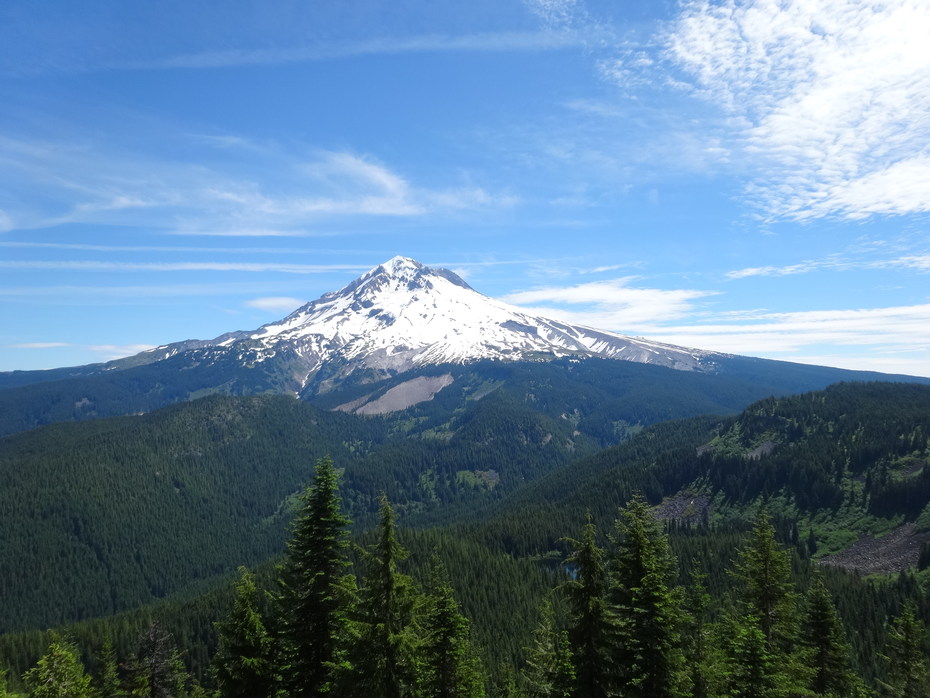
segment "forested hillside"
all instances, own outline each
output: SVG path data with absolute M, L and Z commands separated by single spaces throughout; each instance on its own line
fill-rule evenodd
M 538 361 L 478 361 L 465 364 L 445 364 L 412 370 L 386 380 L 362 370 L 320 392 L 301 385 L 288 370 L 287 356 L 282 355 L 277 362 L 244 364 L 232 355 L 224 354 L 203 362 L 181 354 L 157 362 L 139 364 L 139 358 L 122 359 L 111 364 L 42 371 L 0 374 L 0 436 L 62 421 L 81 421 L 144 412 L 213 394 L 249 396 L 267 393 L 295 395 L 330 409 L 365 394 L 378 394 L 399 383 L 421 375 L 449 374 L 455 378 L 454 388 L 441 391 L 462 397 L 464 391 L 491 381 L 520 393 L 535 385 L 534 395 L 573 414 L 576 409 L 595 431 L 611 440 L 614 423 L 642 424 L 700 414 L 734 412 L 759 399 L 824 388 L 837 381 L 900 380 L 927 384 L 928 379 L 887 375 L 734 356 L 726 358 L 715 373 L 680 371 L 658 366 L 608 359 L 540 356 Z M 339 367 L 334 365 L 317 376 L 324 383 Z
M 0 639 L 0 656 L 14 668 L 31 651 L 45 654 L 15 682 L 32 696 L 49 695 L 89 698 L 103 695 L 234 696 L 370 695 L 375 696 L 782 696 L 925 696 L 930 689 L 930 673 L 925 650 L 926 630 L 918 603 L 927 608 L 917 580 L 906 576 L 887 586 L 814 570 L 797 548 L 781 544 L 765 507 L 758 507 L 749 530 L 741 534 L 720 529 L 665 532 L 641 494 L 620 508 L 605 546 L 603 532 L 589 519 L 574 537 L 565 538 L 568 556 L 518 576 L 482 557 L 472 561 L 472 579 L 451 573 L 444 556 L 462 564 L 461 551 L 434 549 L 427 559 L 409 560 L 389 501 L 382 497 L 379 524 L 360 541 L 359 556 L 350 551 L 338 494 L 338 476 L 328 458 L 318 462 L 315 484 L 303 494 L 283 564 L 257 578 L 242 568 L 233 593 L 221 603 L 184 604 L 68 628 L 65 635 L 8 635 Z M 708 573 L 693 554 L 680 568 L 683 546 L 669 543 L 682 534 L 717 540 L 697 558 L 720 557 L 725 543 L 727 559 Z M 494 596 L 468 620 L 468 605 L 459 603 L 460 590 L 476 587 Z M 836 597 L 859 603 L 851 634 L 837 610 Z M 474 630 L 491 619 L 497 627 L 493 636 Z M 220 615 L 212 626 L 202 622 L 204 612 Z M 523 652 L 510 653 L 513 638 L 520 638 Z
M 298 528 L 289 528 L 294 510 L 307 512 L 308 500 L 294 497 L 309 476 L 308 458 L 333 457 L 339 511 L 356 519 L 354 539 L 362 548 L 339 547 L 339 624 L 332 645 L 347 673 L 327 678 L 351 694 L 394 640 L 374 634 L 377 559 L 407 590 L 395 638 L 405 695 L 432 695 L 428 619 L 443 603 L 459 638 L 465 695 L 925 695 L 927 683 L 925 622 L 930 615 L 921 543 L 930 527 L 930 387 L 898 384 L 842 384 L 814 393 L 759 401 L 737 415 L 696 417 L 625 430 L 626 440 L 598 452 L 597 430 L 559 413 L 568 394 L 536 392 L 462 380 L 467 409 L 447 410 L 461 399 L 451 393 L 401 413 L 373 418 L 326 412 L 289 398 L 210 398 L 141 417 L 56 426 L 0 440 L 0 466 L 25 496 L 8 496 L 3 506 L 16 514 L 3 553 L 4 588 L 21 594 L 8 608 L 8 632 L 0 638 L 0 665 L 10 667 L 13 686 L 31 685 L 19 680 L 50 647 L 98 677 L 111 663 L 124 687 L 140 679 L 134 665 L 158 637 L 179 651 L 176 677 L 185 694 L 224 686 L 222 695 L 267 695 L 237 693 L 216 674 L 239 657 L 219 640 L 250 593 L 272 648 L 300 645 L 279 626 L 295 613 L 280 605 L 282 571 L 269 561 L 291 530 L 286 566 L 293 563 Z M 906 553 L 894 557 L 891 576 L 863 577 L 839 552 L 871 539 L 910 540 Z M 287 656 L 273 653 L 264 660 L 273 675 L 263 678 L 300 696 Z M 236 565 L 254 565 L 256 592 L 229 589 Z M 63 644 L 38 629 L 79 617 L 87 619 L 63 629 Z M 773 596 L 763 604 L 755 590 L 764 580 Z M 107 639 L 114 645 L 109 660 L 97 658 Z M 371 643 L 363 656 L 349 655 L 361 641 Z M 347 540 L 350 525 L 338 522 L 338 539 Z M 46 448 L 51 439 L 62 448 L 55 456 Z M 578 415 L 598 414 L 593 403 Z M 370 514 L 380 505 L 380 525 Z
M 445 436 L 436 436 L 434 424 L 426 419 L 365 417 L 322 411 L 292 398 L 273 396 L 249 398 L 211 397 L 144 416 L 51 426 L 0 440 L 0 472 L 6 485 L 0 492 L 6 524 L 0 531 L 0 573 L 6 601 L 0 615 L 0 630 L 35 627 L 116 612 L 163 597 L 199 579 L 231 571 L 239 564 L 252 564 L 280 551 L 293 510 L 293 497 L 310 476 L 313 459 L 329 454 L 341 464 L 347 512 L 362 526 L 373 521 L 379 491 L 387 493 L 405 513 L 451 512 L 456 505 L 473 505 L 497 497 L 582 452 L 595 450 L 593 441 L 571 436 L 572 426 L 564 420 L 554 421 L 500 395 L 475 402 L 444 427 Z
M 566 360 L 528 364 L 493 362 L 473 367 L 455 367 L 455 380 L 431 400 L 386 416 L 358 416 L 329 411 L 283 396 L 239 398 L 212 396 L 141 416 L 58 424 L 0 439 L 0 471 L 7 485 L 0 493 L 8 524 L 0 533 L 5 594 L 10 601 L 0 613 L 0 630 L 55 624 L 123 610 L 182 589 L 188 583 L 258 561 L 280 550 L 291 511 L 289 499 L 307 479 L 313 459 L 329 453 L 343 469 L 343 497 L 349 515 L 362 527 L 372 522 L 380 491 L 389 496 L 401 514 L 423 524 L 479 518 L 491 504 L 556 467 L 629 437 L 645 426 L 661 420 L 709 411 L 732 412 L 751 398 L 752 389 L 742 384 L 717 382 L 710 376 L 622 362 Z M 333 407 L 363 391 L 383 393 L 405 377 L 377 386 L 362 386 L 330 397 L 323 407 Z M 64 594 L 57 574 L 71 578 L 71 588 Z M 57 575 L 47 572 L 53 559 Z

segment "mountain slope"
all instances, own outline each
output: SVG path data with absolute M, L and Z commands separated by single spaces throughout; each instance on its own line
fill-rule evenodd
M 166 345 L 103 365 L 39 372 L 16 372 L 0 375 L 0 387 L 12 387 L 47 379 L 56 380 L 124 370 L 165 361 L 181 355 L 187 357 L 186 367 L 200 367 L 226 363 L 231 356 L 242 367 L 276 378 L 279 391 L 323 393 L 356 371 L 385 378 L 421 365 L 468 362 L 483 359 L 521 360 L 549 356 L 594 356 L 660 365 L 683 370 L 713 371 L 720 354 L 656 343 L 533 316 L 476 292 L 451 271 L 426 267 L 405 257 L 396 257 L 360 277 L 339 291 L 325 294 L 282 319 L 249 332 L 231 332 L 211 340 L 192 340 Z
M 701 510 L 709 503 L 708 518 L 717 523 L 740 519 L 761 500 L 767 500 L 773 513 L 794 523 L 802 533 L 809 534 L 811 551 L 821 555 L 842 551 L 863 536 L 881 536 L 907 522 L 906 536 L 920 538 L 904 565 L 916 565 L 920 539 L 930 541 L 930 516 L 930 386 L 886 383 L 849 383 L 802 395 L 765 399 L 746 408 L 739 415 L 721 419 L 708 416 L 667 422 L 647 428 L 632 439 L 554 471 L 521 488 L 497 505 L 497 513 L 475 526 L 487 542 L 505 540 L 514 554 L 539 554 L 557 546 L 559 537 L 582 526 L 586 511 L 602 522 L 609 520 L 634 491 L 643 491 L 654 505 L 683 494 Z
M 308 400 L 370 384 L 419 368 L 445 364 L 465 365 L 479 361 L 550 361 L 560 358 L 596 358 L 666 367 L 688 374 L 704 374 L 729 379 L 750 388 L 750 400 L 766 395 L 817 389 L 839 380 L 892 379 L 930 381 L 749 358 L 671 346 L 536 317 L 477 293 L 451 271 L 429 268 L 398 256 L 344 287 L 305 305 L 282 320 L 251 331 L 231 332 L 211 340 L 192 340 L 166 345 L 122 360 L 68 369 L 0 374 L 0 434 L 12 433 L 51 422 L 86 419 L 148 411 L 165 405 L 214 393 L 245 395 L 269 392 L 297 395 Z M 371 413 L 404 408 L 415 403 L 410 392 L 429 398 L 449 383 L 428 392 L 401 389 L 409 396 L 365 408 Z M 330 406 L 344 406 L 348 399 Z

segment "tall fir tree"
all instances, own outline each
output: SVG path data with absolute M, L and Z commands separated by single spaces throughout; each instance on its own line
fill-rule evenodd
M 795 642 L 797 633 L 797 596 L 793 589 L 790 573 L 790 554 L 775 540 L 775 531 L 765 507 L 759 507 L 750 536 L 750 542 L 739 551 L 733 574 L 738 583 L 747 611 L 759 616 L 761 628 L 769 645 L 779 644 L 782 651 Z
M 709 646 L 710 626 L 707 620 L 712 599 L 706 588 L 706 573 L 701 570 L 696 563 L 692 561 L 691 583 L 686 590 L 685 596 L 684 639 L 684 651 L 692 686 L 691 691 L 692 698 L 708 698 L 711 694 L 711 651 Z
M 606 698 L 613 695 L 619 682 L 619 670 L 616 659 L 619 640 L 619 620 L 607 601 L 607 571 L 604 558 L 604 551 L 597 545 L 596 538 L 597 532 L 589 514 L 580 540 L 567 539 L 574 549 L 566 561 L 572 570 L 572 578 L 564 586 L 571 617 L 568 635 L 572 653 L 575 677 L 573 695 L 577 698 Z
M 746 657 L 767 667 L 772 673 L 766 680 L 772 691 L 783 691 L 790 695 L 792 691 L 803 694 L 810 682 L 813 670 L 806 660 L 804 648 L 800 641 L 799 598 L 792 583 L 789 552 L 775 540 L 775 531 L 765 507 L 759 507 L 748 541 L 738 552 L 734 567 L 730 572 L 737 584 L 741 617 L 736 626 L 740 631 L 745 651 L 739 649 L 741 645 L 733 645 L 738 650 L 729 657 L 737 673 L 756 668 L 738 667 Z M 764 658 L 755 648 L 755 632 L 749 625 L 756 622 L 765 640 L 766 650 Z
M 617 547 L 614 560 L 611 599 L 616 606 L 621 628 L 618 659 L 621 665 L 621 695 L 637 698 L 671 698 L 686 694 L 690 683 L 685 666 L 680 633 L 682 620 L 681 590 L 673 585 L 678 568 L 670 549 L 667 536 L 642 495 L 637 494 L 627 504 L 616 523 Z
M 850 664 L 851 649 L 832 598 L 820 574 L 816 574 L 806 595 L 806 609 L 803 633 L 803 640 L 807 647 L 805 658 L 814 671 L 809 686 L 817 695 L 832 696 L 839 698 L 862 695 L 862 687 Z
M 23 679 L 30 698 L 89 698 L 93 696 L 90 677 L 86 674 L 77 649 L 74 645 L 60 638 L 54 638 L 45 653 L 38 661 L 37 665 L 24 674 Z
M 884 656 L 887 670 L 886 674 L 887 680 L 882 685 L 886 695 L 896 698 L 930 698 L 930 672 L 926 651 L 926 628 L 917 616 L 916 606 L 908 600 L 899 616 L 895 618 L 888 630 Z
M 328 690 L 332 669 L 347 621 L 347 604 L 344 575 L 347 565 L 347 527 L 350 522 L 341 512 L 337 474 L 330 458 L 317 460 L 314 484 L 302 494 L 300 511 L 296 518 L 279 578 L 277 601 L 281 637 L 282 677 L 287 693 L 293 698 L 307 698 L 322 695 Z
M 378 541 L 368 553 L 368 568 L 359 592 L 357 620 L 357 638 L 351 644 L 348 654 L 349 669 L 341 677 L 340 694 L 376 698 L 403 698 L 414 695 L 416 687 L 417 641 L 414 618 L 417 595 L 412 580 L 406 575 L 400 573 L 398 566 L 408 555 L 396 538 L 395 513 L 386 497 L 381 495 Z
M 484 679 L 479 662 L 470 643 L 468 619 L 461 613 L 445 568 L 438 558 L 434 558 L 430 566 L 429 581 L 424 599 L 421 628 L 422 640 L 420 649 L 419 698 L 484 698 Z
M 215 675 L 220 694 L 224 698 L 268 698 L 274 695 L 276 686 L 271 640 L 259 609 L 259 593 L 252 575 L 246 567 L 239 567 L 240 576 L 235 586 L 235 596 L 231 612 L 227 620 L 217 624 L 218 638 L 218 649 L 213 661 Z

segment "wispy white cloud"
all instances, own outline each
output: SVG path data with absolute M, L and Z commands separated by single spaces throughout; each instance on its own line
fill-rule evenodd
M 292 238 L 329 236 L 335 234 L 328 232 L 323 233 L 309 232 L 304 230 L 241 228 L 243 229 L 222 229 L 206 230 L 196 229 L 183 229 L 169 230 L 164 233 L 170 235 L 190 237 L 228 237 L 232 238 L 253 237 L 287 237 Z
M 579 20 L 588 17 L 582 0 L 524 0 L 524 5 L 528 8 L 548 26 L 562 28 L 576 24 Z
M 144 344 L 135 344 L 121 345 L 105 344 L 103 345 L 93 345 L 86 347 L 91 351 L 100 355 L 100 359 L 104 361 L 109 361 L 134 355 L 147 350 L 153 349 L 158 345 Z
M 146 300 L 169 298 L 199 296 L 240 296 L 243 292 L 242 283 L 177 283 L 103 286 L 83 285 L 0 286 L 0 297 L 16 298 L 20 302 L 24 300 L 43 303 L 66 304 L 136 304 Z M 251 292 L 281 293 L 283 284 L 277 282 L 262 282 L 250 281 L 247 289 Z M 289 286 L 285 286 L 285 290 L 292 290 Z
M 583 37 L 536 27 L 525 13 L 516 12 L 510 5 L 482 0 L 457 6 L 451 13 L 447 4 L 399 0 L 388 4 L 326 3 L 306 2 L 277 7 L 270 13 L 264 5 L 251 2 L 231 2 L 220 5 L 164 0 L 157 8 L 141 5 L 128 12 L 115 13 L 109 3 L 87 0 L 78 12 L 66 5 L 53 14 L 26 10 L 5 14 L 0 36 L 0 73 L 18 76 L 121 70 L 223 68 L 241 66 L 267 66 L 365 56 L 458 52 L 504 52 L 552 50 L 584 41 Z
M 837 269 L 837 265 L 824 262 L 810 261 L 805 261 L 797 264 L 778 266 L 773 266 L 751 267 L 727 272 L 726 278 L 731 279 L 741 279 L 753 277 L 774 276 L 786 276 L 807 273 L 823 269 L 829 266 Z
M 324 265 L 314 264 L 280 263 L 190 262 L 120 262 L 85 260 L 0 260 L 0 268 L 15 270 L 60 270 L 94 272 L 108 271 L 113 272 L 201 272 L 206 271 L 264 273 L 271 272 L 293 274 L 315 274 L 336 271 L 366 271 L 368 266 L 353 264 L 336 264 Z
M 74 346 L 70 343 L 66 342 L 29 342 L 25 343 L 19 343 L 11 345 L 13 348 L 26 349 L 40 349 L 57 348 Z
M 631 285 L 635 277 L 625 278 L 566 286 L 550 286 L 517 292 L 506 295 L 501 299 L 545 316 L 555 317 L 597 328 L 629 329 L 660 321 L 669 321 L 683 317 L 693 311 L 696 300 L 717 294 L 713 291 L 685 289 L 661 289 L 637 287 Z
M 744 314 L 730 323 L 725 316 L 716 317 L 717 322 L 679 326 L 655 326 L 649 329 L 650 336 L 673 343 L 741 354 L 772 357 L 777 355 L 796 356 L 809 352 L 813 348 L 870 347 L 875 355 L 889 355 L 904 352 L 914 353 L 916 347 L 930 347 L 930 305 L 920 305 L 863 309 L 806 311 L 786 313 L 757 312 Z
M 8 138 L 0 138 L 0 157 L 7 175 L 0 174 L 0 185 L 19 193 L 20 209 L 7 215 L 8 229 L 26 229 L 73 223 L 97 223 L 156 227 L 175 235 L 233 237 L 316 237 L 336 234 L 316 228 L 320 222 L 361 217 L 419 217 L 453 211 L 483 211 L 514 206 L 519 201 L 509 193 L 493 193 L 477 185 L 440 187 L 418 185 L 374 158 L 349 152 L 317 151 L 305 153 L 258 145 L 229 160 L 163 160 L 139 153 L 136 158 L 110 152 L 106 147 Z M 31 200 L 37 190 L 42 192 L 41 200 Z
M 905 268 L 922 272 L 930 272 L 930 254 L 924 255 L 913 255 L 901 257 L 887 262 L 876 262 L 876 266 L 887 268 Z
M 604 273 L 630 267 L 636 266 L 635 262 L 627 264 L 619 264 L 599 266 L 591 269 L 582 270 L 581 273 L 586 274 L 591 274 Z
M 827 270 L 836 271 L 888 269 L 903 269 L 920 272 L 930 271 L 930 255 L 905 255 L 891 258 L 865 259 L 861 258 L 857 259 L 838 255 L 834 255 L 822 260 L 807 260 L 794 264 L 779 266 L 769 266 L 749 267 L 725 273 L 726 278 L 733 280 L 755 277 L 771 277 L 795 275 Z
M 628 335 L 642 336 L 672 344 L 735 354 L 846 367 L 930 376 L 930 304 L 887 307 L 774 312 L 763 309 L 720 310 L 717 304 L 702 303 L 717 293 L 705 290 L 641 288 L 633 286 L 635 278 L 622 279 L 561 287 L 553 286 L 509 294 L 501 299 L 537 314 L 591 327 L 611 330 Z M 820 362 L 817 357 L 831 357 Z
M 246 301 L 244 305 L 248 307 L 274 313 L 281 313 L 290 312 L 303 305 L 306 301 L 297 298 L 289 297 L 262 297 Z
M 459 52 L 503 52 L 556 50 L 582 45 L 588 40 L 584 35 L 567 32 L 535 31 L 502 31 L 467 34 L 430 34 L 402 37 L 384 37 L 367 40 L 325 45 L 301 45 L 286 47 L 209 51 L 176 55 L 152 60 L 114 63 L 103 67 L 111 69 L 162 69 L 167 68 L 204 69 L 254 65 L 275 65 L 376 55 L 392 55 L 416 53 Z
M 802 220 L 825 217 L 859 219 L 874 215 L 897 215 L 930 211 L 930 53 L 926 49 L 926 38 L 930 33 L 930 5 L 910 0 L 771 0 L 710 2 L 690 0 L 665 37 L 666 57 L 681 69 L 683 79 L 697 93 L 722 106 L 741 135 L 743 154 L 754 162 L 759 173 L 747 191 L 768 217 Z

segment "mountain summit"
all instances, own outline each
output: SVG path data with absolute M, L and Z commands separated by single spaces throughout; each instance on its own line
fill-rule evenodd
M 449 270 L 427 267 L 409 258 L 395 257 L 342 288 L 304 305 L 286 317 L 253 330 L 228 333 L 214 339 L 177 342 L 108 363 L 46 370 L 0 373 L 0 436 L 48 423 L 152 411 L 166 405 L 217 393 L 240 395 L 286 393 L 348 411 L 370 414 L 402 409 L 431 398 L 464 371 L 493 372 L 497 362 L 548 362 L 562 357 L 599 359 L 611 366 L 598 368 L 618 378 L 611 391 L 629 391 L 631 385 L 656 380 L 664 368 L 690 373 L 677 383 L 700 386 L 707 409 L 733 409 L 760 397 L 813 390 L 841 380 L 927 380 L 796 364 L 682 348 L 540 317 L 480 294 Z M 680 394 L 659 393 L 667 414 L 681 414 Z M 715 402 L 720 395 L 745 397 L 745 401 Z M 363 395 L 360 386 L 382 382 Z M 438 365 L 447 366 L 437 371 L 413 371 Z M 556 364 L 535 367 L 544 371 Z
M 661 365 L 681 370 L 713 371 L 715 354 L 651 342 L 535 316 L 480 294 L 450 270 L 428 267 L 412 259 L 398 256 L 371 270 L 343 288 L 308 303 L 281 320 L 263 326 L 254 331 L 230 333 L 209 341 L 190 341 L 158 347 L 129 360 L 148 363 L 192 351 L 200 354 L 200 360 L 215 361 L 220 354 L 233 355 L 249 367 L 262 362 L 286 363 L 292 390 L 300 394 L 312 384 L 314 392 L 323 392 L 342 379 L 362 369 L 372 380 L 430 364 L 462 363 L 485 359 L 518 360 L 549 358 L 571 355 L 608 358 Z

